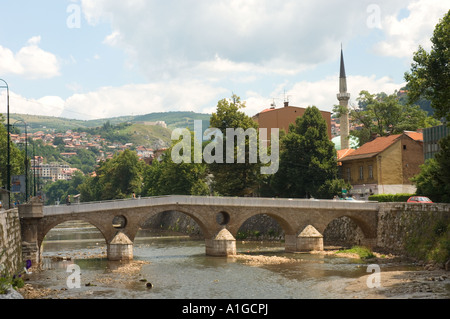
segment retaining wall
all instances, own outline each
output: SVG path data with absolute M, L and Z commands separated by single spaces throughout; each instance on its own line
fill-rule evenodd
M 18 271 L 22 264 L 22 251 L 21 230 L 19 217 L 17 208 L 9 211 L 0 210 L 0 262 L 1 268 L 5 269 L 8 274 L 12 275 Z

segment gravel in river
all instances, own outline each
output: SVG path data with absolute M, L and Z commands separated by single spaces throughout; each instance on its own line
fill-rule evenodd
M 368 289 L 368 280 L 371 273 L 358 278 L 335 280 L 319 284 L 325 289 L 339 289 L 345 291 L 344 298 L 375 299 L 408 299 L 412 298 L 427 299 L 450 299 L 450 273 L 438 267 L 426 264 L 422 269 L 416 270 L 384 271 L 380 273 L 380 286 Z M 129 285 L 130 283 L 144 285 L 149 289 L 152 289 L 151 278 L 142 278 L 140 271 L 142 266 L 150 262 L 134 260 L 129 262 L 119 262 L 107 273 L 98 274 L 89 282 L 84 285 L 88 287 L 116 287 Z M 27 299 L 33 299 L 88 298 L 92 291 L 84 291 L 82 295 L 66 295 L 67 288 L 57 289 L 41 288 L 27 282 L 25 286 L 18 291 Z M 302 262 L 302 258 L 293 258 L 276 256 L 254 255 L 238 254 L 228 257 L 242 260 L 247 266 L 256 267 L 286 263 L 295 263 Z M 384 263 L 388 260 L 394 263 L 398 262 L 396 256 L 388 255 L 369 261 L 375 264 Z M 85 258 L 106 258 L 105 254 L 83 256 Z M 337 254 L 342 257 L 351 258 L 359 258 L 354 255 Z M 58 260 L 70 260 L 70 257 L 53 256 Z M 326 251 L 324 252 L 312 252 L 319 254 L 332 254 L 336 251 Z M 31 271 L 39 272 L 38 268 Z

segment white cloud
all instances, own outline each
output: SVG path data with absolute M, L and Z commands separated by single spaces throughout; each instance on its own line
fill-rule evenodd
M 81 94 L 75 94 L 64 100 L 59 97 L 47 96 L 37 100 L 26 99 L 12 92 L 11 98 L 15 106 L 14 113 L 34 114 L 82 119 L 86 120 L 119 116 L 146 114 L 155 112 L 180 111 L 191 111 L 212 114 L 216 109 L 217 101 L 231 96 L 231 92 L 223 88 L 211 86 L 195 80 L 188 82 L 171 81 L 146 84 L 128 85 L 120 87 L 103 87 L 96 91 Z M 334 105 L 338 103 L 336 96 L 338 89 L 338 74 L 313 82 L 303 81 L 291 84 L 284 82 L 279 84 L 268 96 L 275 98 L 281 97 L 275 100 L 277 107 L 282 107 L 284 94 L 289 98 L 290 105 L 304 107 L 315 105 L 321 110 L 331 112 Z M 390 94 L 402 87 L 405 83 L 395 83 L 388 77 L 377 78 L 373 76 L 349 76 L 347 80 L 352 103 L 357 104 L 356 100 L 361 90 L 367 90 L 372 93 L 384 92 Z M 241 95 L 241 100 L 246 102 L 245 114 L 252 116 L 269 107 L 273 100 L 250 90 Z M 283 89 L 291 86 L 284 93 Z
M 303 81 L 295 83 L 285 92 L 281 90 L 287 87 L 286 83 L 279 86 L 275 91 L 271 92 L 271 95 L 275 100 L 277 107 L 282 107 L 284 96 L 288 99 L 291 106 L 306 107 L 314 105 L 323 111 L 327 111 L 332 112 L 333 106 L 339 103 L 336 96 L 339 90 L 338 83 L 338 74 L 334 76 L 330 76 L 316 82 Z M 404 86 L 404 83 L 395 83 L 388 77 L 377 78 L 374 76 L 347 76 L 348 91 L 351 95 L 350 104 L 357 105 L 357 99 L 361 90 L 366 90 L 372 93 L 378 93 L 383 92 L 390 94 Z M 247 92 L 246 105 L 247 106 L 245 111 L 248 115 L 252 116 L 269 107 L 274 99 L 263 97 L 253 92 Z
M 61 98 L 57 96 L 46 96 L 39 99 L 29 99 L 22 96 L 10 90 L 10 113 L 27 114 L 39 115 L 56 116 L 60 116 L 60 115 L 64 108 L 65 101 Z M 6 99 L 6 92 L 0 92 L 0 100 L 3 101 Z
M 240 0 L 196 1 L 192 0 L 178 1 L 174 0 L 156 1 L 82 0 L 83 12 L 92 25 L 106 20 L 111 24 L 113 31 L 104 40 L 105 44 L 121 48 L 132 56 L 129 58 L 136 61 L 135 65 L 151 80 L 174 78 L 201 71 L 201 75 L 214 78 L 230 73 L 247 75 L 249 71 L 259 75 L 266 74 L 296 74 L 321 62 L 334 60 L 336 48 L 365 26 L 366 4 L 358 2 L 349 7 L 346 1 L 329 1 L 321 0 L 308 2 L 293 0 L 274 1 L 270 0 Z
M 36 79 L 51 78 L 60 75 L 60 66 L 57 57 L 51 53 L 43 50 L 38 46 L 41 40 L 41 36 L 36 36 L 29 39 L 26 46 L 22 47 L 15 55 L 10 49 L 0 46 L 0 74 L 11 74 L 20 75 L 28 79 Z
M 215 106 L 221 95 L 227 91 L 221 88 L 215 88 L 197 81 L 185 82 L 172 81 L 147 84 L 128 85 L 121 87 L 104 87 L 96 91 L 84 94 L 74 94 L 66 100 L 64 110 L 62 116 L 73 118 L 86 119 L 90 119 L 130 115 L 146 114 L 156 112 L 164 112 L 172 110 L 204 112 L 211 107 L 211 105 Z
M 386 40 L 380 42 L 374 47 L 376 52 L 381 55 L 391 56 L 403 58 L 404 57 L 410 58 L 420 45 L 426 49 L 431 47 L 430 39 L 433 33 L 434 28 L 438 22 L 450 8 L 450 0 L 418 0 L 409 4 L 407 8 L 409 12 L 409 16 L 401 18 L 397 18 L 397 13 L 390 15 L 386 15 L 381 24 L 386 36 Z

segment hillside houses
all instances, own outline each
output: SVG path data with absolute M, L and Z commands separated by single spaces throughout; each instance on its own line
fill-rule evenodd
M 139 158 L 149 164 L 165 150 L 154 150 L 145 146 L 141 145 L 136 146 L 131 143 L 112 143 L 108 141 L 100 135 L 91 135 L 85 132 L 75 132 L 70 129 L 65 132 L 51 133 L 45 133 L 41 131 L 25 134 L 11 134 L 11 141 L 16 144 L 25 144 L 25 140 L 42 141 L 43 144 L 50 146 L 56 149 L 63 144 L 63 149 L 59 154 L 62 161 L 70 161 L 71 158 L 79 156 L 77 151 L 81 149 L 91 150 L 97 155 L 96 160 L 98 162 L 112 158 L 116 152 L 120 152 L 129 149 L 135 150 Z M 46 181 L 67 180 L 71 179 L 73 174 L 78 169 L 69 167 L 66 163 L 46 163 L 45 159 L 37 155 L 31 162 L 32 169 L 40 179 Z

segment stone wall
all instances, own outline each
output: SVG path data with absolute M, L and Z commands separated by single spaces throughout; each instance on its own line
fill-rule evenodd
M 421 230 L 426 228 L 433 227 L 437 220 L 444 221 L 448 227 L 450 220 L 450 205 L 446 204 L 435 204 L 431 205 L 423 204 L 389 203 L 380 203 L 380 208 L 378 216 L 377 246 L 393 252 L 405 252 L 406 246 L 406 240 L 408 236 Z M 408 205 L 408 210 L 406 209 Z
M 324 246 L 347 246 L 360 245 L 363 241 L 364 236 L 360 228 L 349 218 L 344 216 L 334 220 L 328 225 L 323 234 L 324 238 Z
M 13 274 L 18 271 L 19 267 L 21 267 L 22 261 L 21 233 L 19 216 L 17 208 L 9 211 L 1 210 L 0 213 L 0 264 L 9 274 Z

